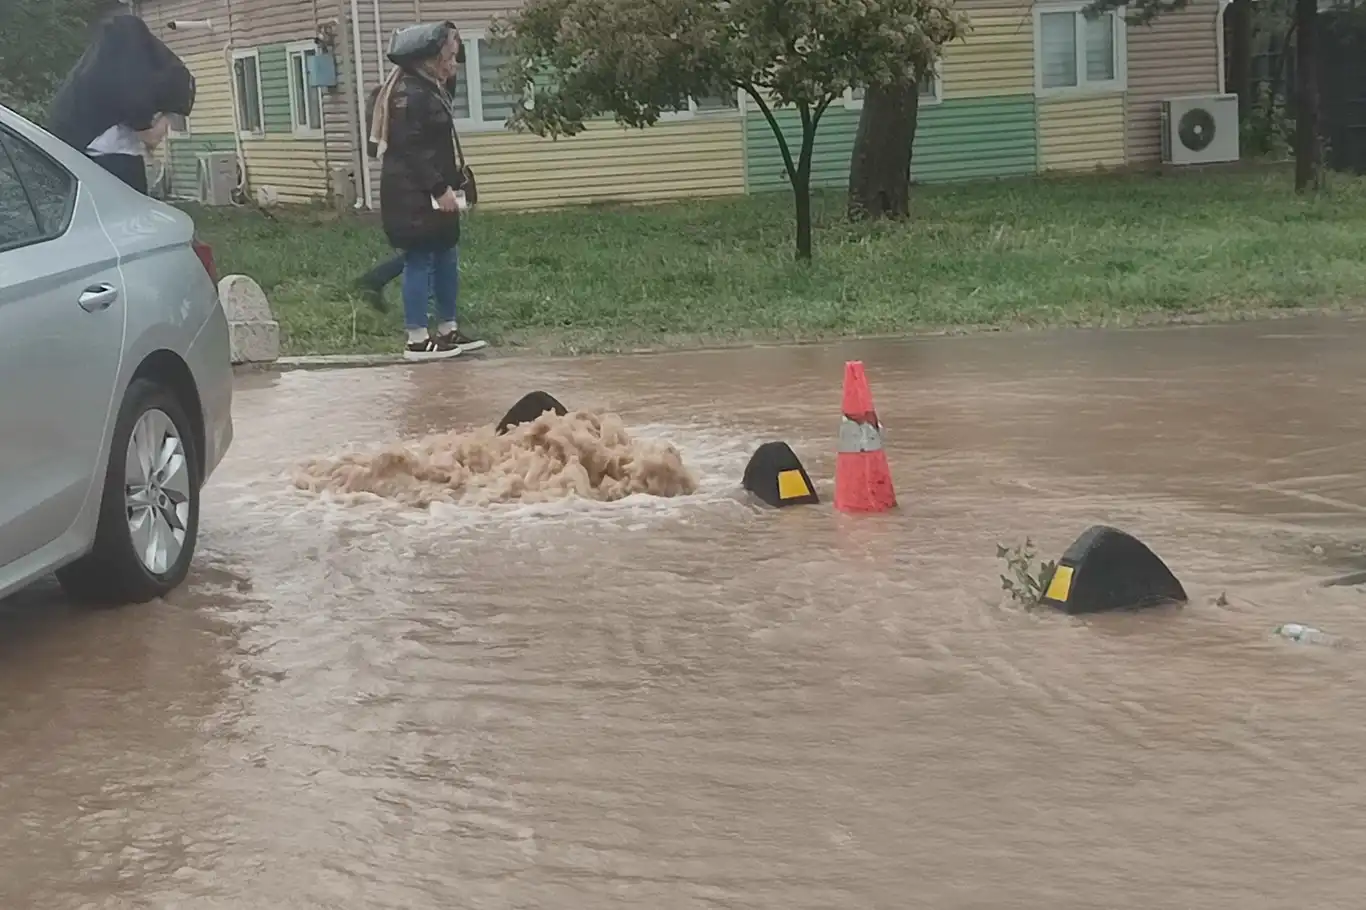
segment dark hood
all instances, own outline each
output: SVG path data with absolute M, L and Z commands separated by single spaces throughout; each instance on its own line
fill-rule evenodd
M 131 15 L 116 15 L 100 25 L 93 41 L 60 85 L 48 112 L 48 129 L 76 149 L 84 150 L 93 140 L 114 125 L 122 123 L 140 130 L 149 127 L 158 112 L 190 116 L 195 100 L 195 79 L 181 59 L 153 34 L 142 19 Z

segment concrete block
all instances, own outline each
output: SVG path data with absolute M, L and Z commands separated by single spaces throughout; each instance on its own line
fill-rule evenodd
M 263 290 L 253 279 L 244 275 L 227 275 L 219 283 L 219 297 L 230 326 L 231 354 L 233 364 L 273 362 L 279 358 L 279 324 L 274 318 Z

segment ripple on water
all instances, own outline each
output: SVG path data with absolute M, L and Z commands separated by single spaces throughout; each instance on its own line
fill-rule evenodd
M 1362 412 L 1363 362 L 1355 335 L 1313 361 L 1334 382 L 1298 387 L 1284 340 L 1252 350 L 1230 330 L 1209 331 L 1209 347 L 1172 333 L 960 340 L 867 349 L 903 506 L 895 515 L 843 517 L 828 507 L 759 511 L 736 491 L 746 457 L 763 439 L 788 438 L 817 479 L 830 478 L 841 353 L 819 349 L 558 364 L 554 375 L 583 402 L 624 401 L 651 420 L 630 435 L 670 441 L 699 480 L 690 496 L 411 506 L 298 492 L 287 469 L 310 458 L 496 417 L 508 389 L 547 385 L 526 365 L 478 366 L 287 381 L 290 396 L 243 395 L 242 447 L 208 492 L 204 549 L 211 566 L 170 605 L 57 619 L 0 665 L 6 724 L 1 814 L 9 823 L 0 906 L 372 910 L 509 907 L 806 910 L 908 906 L 1042 910 L 1357 908 L 1365 885 L 1359 761 L 1366 715 L 1360 645 L 1366 631 L 1360 591 L 1315 587 L 1333 559 L 1355 558 L 1365 537 L 1343 415 Z M 1171 564 L 1193 598 L 1185 609 L 1082 618 L 1021 610 L 1004 601 L 994 547 L 1032 537 L 1048 559 L 1094 522 L 1131 529 Z M 1293 644 L 1270 634 L 1283 621 L 1308 622 L 1348 640 L 1340 650 Z M 763 405 L 827 397 L 827 411 Z

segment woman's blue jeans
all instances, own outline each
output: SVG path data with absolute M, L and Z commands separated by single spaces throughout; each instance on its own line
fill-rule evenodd
M 437 250 L 409 250 L 404 252 L 404 268 L 402 284 L 405 324 L 406 329 L 426 329 L 429 324 L 428 303 L 434 297 L 437 323 L 457 322 L 457 303 L 459 292 L 459 259 L 458 246 Z

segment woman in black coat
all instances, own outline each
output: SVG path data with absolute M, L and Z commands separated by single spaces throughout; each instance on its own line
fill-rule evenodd
M 460 37 L 453 25 L 437 26 L 436 39 L 414 53 L 389 56 L 399 65 L 381 91 L 375 107 L 375 125 L 371 135 L 382 158 L 380 194 L 382 222 L 389 241 L 404 254 L 403 295 L 407 340 L 404 357 L 413 360 L 443 359 L 486 346 L 459 331 L 458 320 L 460 213 L 468 207 L 464 194 L 466 178 L 455 137 L 453 104 L 446 88 L 459 67 Z M 429 331 L 428 301 L 435 297 L 436 333 Z
M 385 287 L 404 273 L 404 257 L 401 252 L 378 264 L 358 278 L 355 282 L 355 290 L 377 310 L 382 311 L 387 309 L 384 293 Z M 383 88 L 382 84 L 371 91 L 367 100 L 367 111 L 374 112 L 377 100 Z M 367 141 L 367 154 L 369 158 L 378 158 L 377 147 L 373 141 Z M 447 93 L 453 96 L 457 88 L 457 77 L 453 77 L 447 85 Z M 457 55 L 457 64 L 461 65 L 465 63 L 463 44 Z

